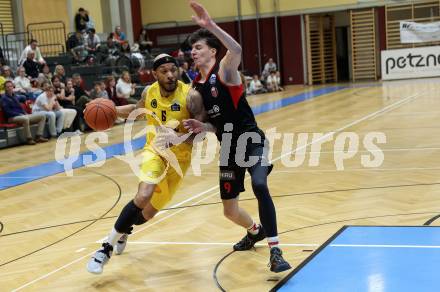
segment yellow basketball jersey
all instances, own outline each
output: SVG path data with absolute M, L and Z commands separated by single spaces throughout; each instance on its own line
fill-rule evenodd
M 173 94 L 167 97 L 161 97 L 159 82 L 155 81 L 148 89 L 146 93 L 145 104 L 145 108 L 152 114 L 147 114 L 147 125 L 156 127 L 162 125 L 173 129 L 179 133 L 187 133 L 186 129 L 183 127 L 182 120 L 190 118 L 190 114 L 188 111 L 186 102 L 188 93 L 191 87 L 183 82 L 179 81 Z M 179 160 L 184 159 L 190 159 L 192 148 L 191 144 L 184 142 L 170 148 Z M 149 148 L 155 137 L 155 132 L 149 131 L 146 138 L 147 138 L 145 148 Z

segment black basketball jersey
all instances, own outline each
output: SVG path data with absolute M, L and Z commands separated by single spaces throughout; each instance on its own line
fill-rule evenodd
M 259 131 L 257 125 L 253 112 L 246 99 L 246 93 L 243 84 L 233 86 L 229 86 L 222 82 L 218 75 L 219 65 L 218 62 L 211 70 L 204 83 L 199 83 L 200 75 L 196 77 L 193 83 L 193 88 L 199 92 L 202 95 L 204 106 L 209 118 L 209 122 L 213 124 L 217 129 L 216 136 L 220 142 L 224 131 L 224 125 L 228 123 L 233 123 L 233 128 L 232 135 L 234 140 L 238 139 L 239 135 L 245 132 Z

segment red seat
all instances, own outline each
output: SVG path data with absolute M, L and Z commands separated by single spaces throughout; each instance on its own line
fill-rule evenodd
M 24 111 L 28 114 L 32 114 L 32 106 L 34 102 L 30 100 L 26 100 L 24 103 L 20 103 L 20 104 Z
M 0 127 L 3 128 L 14 128 L 18 127 L 18 125 L 13 123 L 8 123 L 8 122 L 1 107 L 0 108 Z

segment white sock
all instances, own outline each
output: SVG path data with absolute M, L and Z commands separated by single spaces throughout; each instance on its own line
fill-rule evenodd
M 251 234 L 254 235 L 258 234 L 260 226 L 254 222 L 253 222 L 251 226 L 248 229 L 247 227 L 247 231 Z
M 274 236 L 276 237 L 268 237 L 267 240 L 268 244 L 270 248 L 278 247 L 279 243 L 279 241 L 278 236 Z
M 115 246 L 116 242 L 120 239 L 123 234 L 116 231 L 115 228 L 112 228 L 112 230 L 109 235 L 107 241 L 110 245 Z

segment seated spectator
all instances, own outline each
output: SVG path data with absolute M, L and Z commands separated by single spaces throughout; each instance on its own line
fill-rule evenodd
M 34 60 L 35 53 L 33 51 L 29 51 L 28 56 L 27 54 L 27 59 L 24 61 L 22 66 L 25 68 L 26 74 L 29 78 L 37 79 L 36 78 L 38 77 L 39 73 L 40 72 L 38 62 L 37 64 Z
M 112 36 L 110 35 L 107 39 L 106 44 L 102 45 L 98 48 L 98 56 L 97 56 L 100 63 L 103 63 L 107 66 L 115 66 L 117 58 L 119 57 L 120 53 L 120 49 L 119 44 L 114 41 Z
M 153 43 L 150 39 L 149 41 L 147 30 L 144 28 L 143 28 L 139 36 L 138 41 L 140 47 L 139 48 L 141 52 L 146 51 L 151 52 L 151 49 L 153 45 Z
M 39 64 L 40 65 L 42 65 L 46 63 L 44 59 L 38 46 L 38 44 L 37 40 L 33 39 L 32 39 L 29 44 L 23 51 L 19 60 L 18 65 L 22 65 L 23 63 L 27 58 L 30 51 L 34 51 L 34 55 L 33 60 Z
M 80 74 L 76 73 L 72 76 L 75 99 L 75 105 L 83 110 L 84 109 L 85 109 L 86 104 L 91 101 L 90 94 L 91 93 L 86 90 L 85 90 L 83 86 L 82 81 Z
M 282 91 L 285 89 L 281 87 L 281 76 L 279 71 L 276 71 L 276 79 L 278 86 L 281 92 Z
M 188 67 L 188 62 L 184 61 L 180 67 L 179 68 L 179 80 L 180 80 L 185 83 L 188 84 L 192 82 L 192 80 L 189 75 L 188 73 L 189 65 Z
M 83 36 L 81 32 L 78 31 L 74 33 L 76 34 L 71 35 L 68 40 L 67 43 L 68 50 L 70 51 L 74 58 L 76 62 L 81 62 L 85 60 L 88 54 L 87 50 L 86 49 L 84 40 Z
M 120 26 L 116 26 L 115 29 L 115 31 L 113 35 L 114 41 L 121 43 L 127 40 L 126 37 L 126 36 L 124 32 L 123 33 Z
M 109 76 L 106 80 L 106 91 L 110 99 L 114 102 L 116 106 L 120 106 L 127 105 L 128 103 L 127 99 L 118 97 L 116 91 L 116 82 L 114 77 L 113 76 Z
M 5 92 L 5 85 L 7 80 L 6 79 L 4 76 L 0 75 L 0 94 L 4 94 Z
M 131 49 L 129 44 L 128 41 L 124 41 L 120 43 L 122 44 L 121 45 L 120 54 L 129 54 L 131 53 Z
M 101 91 L 105 92 L 105 96 L 104 98 L 110 99 L 109 95 L 107 93 L 106 88 L 106 84 L 104 80 L 100 80 L 102 81 L 99 81 Z
M 85 31 L 87 27 L 87 23 L 89 22 L 89 18 L 88 11 L 87 12 L 83 7 L 79 8 L 77 13 L 76 14 L 74 19 L 75 25 L 75 31 L 77 31 L 81 32 Z
M 57 76 L 63 84 L 66 84 L 66 80 L 65 71 L 64 67 L 61 65 L 56 65 L 54 72 L 54 76 Z
M 249 89 L 251 94 L 255 94 L 264 93 L 268 91 L 264 88 L 264 87 L 259 79 L 258 75 L 254 75 L 252 80 L 250 83 Z
M 49 82 L 51 85 L 52 74 L 48 65 L 46 64 L 44 64 L 41 70 L 42 70 L 41 73 L 39 73 L 37 80 L 39 84 L 41 84 L 45 82 Z
M 35 145 L 36 143 L 47 142 L 48 140 L 43 137 L 43 133 L 46 120 L 45 114 L 26 114 L 21 105 L 14 91 L 14 85 L 12 81 L 6 81 L 5 86 L 6 92 L 0 100 L 0 103 L 5 116 L 9 123 L 13 123 L 22 126 L 24 130 L 26 137 L 28 145 Z M 38 128 L 35 140 L 33 139 L 30 128 L 30 124 L 34 124 L 38 122 Z
M 188 69 L 188 74 L 192 81 L 193 80 L 196 78 L 196 77 L 198 73 L 195 67 L 195 63 L 193 62 L 190 66 L 189 71 Z
M 100 81 L 96 81 L 95 83 L 94 81 L 94 87 L 90 93 L 90 97 L 93 99 L 100 98 L 104 98 L 108 99 L 109 98 L 107 92 L 104 90 L 102 90 Z
M 268 62 L 264 65 L 264 68 L 262 74 L 262 79 L 265 80 L 266 80 L 268 76 L 269 76 L 271 71 L 277 71 L 277 66 L 275 62 L 274 62 L 272 58 L 269 58 Z
M 71 106 L 75 105 L 75 91 L 73 82 L 72 78 L 67 78 L 66 81 L 64 89 L 65 91 L 64 98 L 60 100 L 59 101 L 60 105 L 66 108 L 68 108 Z
M 65 86 L 60 80 L 58 77 L 54 76 L 51 80 L 51 84 L 52 84 L 54 88 L 54 92 L 56 99 L 60 105 L 61 109 L 61 110 L 64 114 L 65 118 L 64 121 L 63 130 L 65 130 L 71 128 L 72 124 L 75 119 L 77 115 L 77 111 L 76 109 L 68 108 L 64 108 L 60 102 L 60 101 L 65 100 Z
M 177 62 L 180 67 L 186 60 L 185 59 L 185 53 L 180 49 L 175 53 L 174 54 L 176 57 Z
M 96 35 L 96 32 L 94 28 L 90 28 L 92 29 L 89 29 L 88 33 L 85 39 L 85 46 L 89 54 L 95 54 L 99 46 L 101 41 L 98 35 Z
M 2 65 L 2 74 L 1 74 L 5 79 L 6 80 L 13 81 L 14 79 L 14 78 L 11 68 L 8 66 L 4 65 L 3 67 Z
M 119 79 L 116 86 L 116 93 L 118 98 L 122 98 L 126 99 L 129 104 L 136 104 L 137 100 L 130 97 L 135 94 L 135 89 L 136 85 L 132 83 L 131 84 L 131 79 L 130 75 L 128 71 L 123 71 L 120 78 Z
M 76 111 L 76 115 L 74 118 L 71 128 L 72 131 L 75 131 L 76 134 L 81 134 L 85 127 L 83 120 L 83 110 L 79 107 L 75 105 L 75 90 L 73 87 L 73 82 L 71 78 L 67 78 L 64 90 L 64 95 L 60 95 L 57 97 L 60 104 L 63 108 L 68 109 L 72 109 Z
M 51 85 L 46 83 L 44 92 L 38 96 L 32 108 L 32 113 L 41 113 L 45 114 L 47 120 L 49 128 L 49 132 L 52 138 L 57 138 L 62 132 L 64 125 L 65 115 L 63 111 L 61 111 L 61 107 L 56 98 L 54 91 L 54 87 Z
M 269 76 L 267 77 L 266 82 L 266 86 L 268 90 L 268 91 L 273 92 L 280 91 L 280 86 L 279 88 L 278 81 L 276 75 L 276 71 L 271 71 Z
M 42 90 L 37 88 L 32 87 L 31 82 L 26 76 L 26 73 L 24 67 L 20 66 L 17 71 L 17 75 L 18 75 L 14 80 L 15 88 L 15 92 L 26 95 L 29 99 L 35 100 L 42 92 Z

